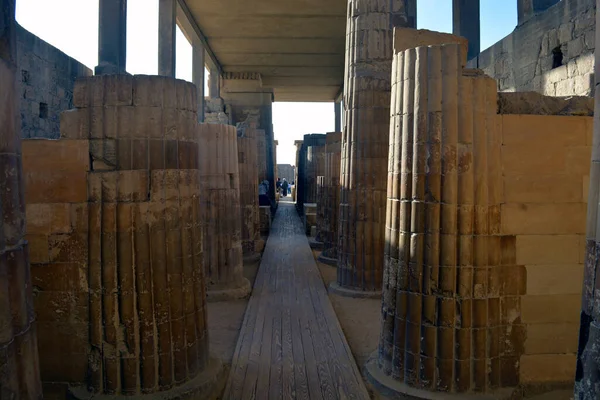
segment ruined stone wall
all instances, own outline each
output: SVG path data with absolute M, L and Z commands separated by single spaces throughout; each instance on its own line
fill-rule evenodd
M 17 34 L 18 62 L 17 62 L 20 99 L 21 123 L 21 137 L 26 138 L 42 137 L 47 138 L 60 138 L 60 113 L 73 107 L 73 91 L 75 80 L 79 77 L 90 76 L 94 73 L 85 66 L 26 30 L 18 25 Z
M 205 97 L 205 118 L 204 123 L 213 124 L 232 124 L 229 112 L 222 98 L 215 98 Z
M 61 140 L 26 140 L 23 148 L 28 226 L 36 310 L 41 326 L 39 349 L 42 380 L 55 386 L 68 386 L 73 398 L 89 398 L 90 393 L 110 395 L 136 395 L 159 392 L 164 399 L 200 392 L 204 389 L 190 382 L 209 366 L 205 301 L 206 293 L 203 266 L 197 121 L 196 88 L 191 84 L 170 78 L 122 75 L 87 78 L 76 83 L 73 109 L 61 114 Z
M 284 178 L 290 183 L 294 181 L 295 171 L 295 167 L 289 164 L 278 164 L 277 167 L 278 172 L 278 176 L 283 180 Z
M 520 359 L 520 381 L 522 385 L 546 383 L 571 383 L 575 372 L 584 261 L 586 208 L 588 193 L 592 137 L 592 117 L 574 116 L 517 115 L 499 115 L 498 120 L 502 135 L 503 200 L 501 208 L 501 232 L 503 236 L 503 258 L 512 260 L 519 268 L 520 273 L 504 278 L 516 282 L 521 291 L 519 323 L 526 332 Z
M 0 176 L 0 214 L 2 221 L 0 228 L 0 399 L 43 399 L 40 380 L 36 328 L 36 317 L 34 309 L 29 258 L 28 244 L 25 238 L 26 228 L 22 158 L 18 111 L 16 41 L 15 0 L 0 0 L 0 153 L 0 166 L 3 172 Z
M 531 18 L 517 28 L 509 35 L 468 62 L 468 67 L 482 69 L 488 75 L 497 80 L 499 91 L 534 91 L 550 96 L 593 95 L 593 84 L 595 37 L 595 0 L 562 0 L 542 13 Z M 553 50 L 559 47 L 562 54 L 562 66 L 553 68 Z

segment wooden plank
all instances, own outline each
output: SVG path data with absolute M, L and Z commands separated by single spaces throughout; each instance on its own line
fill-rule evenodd
M 346 341 L 321 279 L 301 223 L 291 203 L 281 202 L 262 260 L 255 287 L 246 312 L 224 398 L 229 399 L 249 398 L 254 399 L 368 399 L 369 397 L 349 347 Z

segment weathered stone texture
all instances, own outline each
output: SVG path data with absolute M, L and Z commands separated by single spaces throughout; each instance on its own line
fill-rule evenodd
M 259 165 L 259 179 L 261 179 L 261 159 L 265 159 L 266 166 L 265 179 L 269 181 L 269 197 L 275 201 L 275 185 L 276 179 L 275 172 L 276 168 L 274 138 L 272 119 L 272 112 L 273 94 L 271 90 L 263 88 L 261 75 L 256 73 L 229 72 L 224 74 L 221 84 L 221 96 L 224 101 L 232 125 L 249 125 L 258 129 L 256 137 L 260 136 L 259 131 L 263 132 L 265 140 L 264 157 L 260 148 L 258 153 Z
M 24 239 L 25 231 L 25 206 L 23 196 L 24 190 L 22 176 L 21 143 L 19 133 L 19 127 L 17 92 L 16 39 L 15 4 L 14 0 L 0 0 L 0 153 L 0 166 L 3 172 L 0 178 L 0 214 L 2 218 L 2 225 L 0 231 L 0 399 L 42 399 L 42 391 L 40 382 L 35 319 L 27 241 Z
M 205 216 L 204 257 L 209 292 L 217 297 L 217 292 L 224 296 L 243 297 L 249 293 L 250 285 L 247 279 L 243 277 L 243 259 L 240 208 L 240 178 L 238 160 L 237 134 L 235 127 L 228 125 L 200 124 L 198 128 L 198 133 L 201 143 L 199 156 L 202 191 L 202 212 Z
M 196 88 L 192 84 L 168 78 L 141 76 L 103 75 L 80 80 L 75 84 L 74 109 L 62 114 L 60 141 L 29 140 L 24 143 L 23 157 L 27 188 L 28 239 L 31 243 L 32 275 L 36 289 L 35 306 L 44 334 L 40 336 L 39 348 L 43 381 L 66 385 L 74 398 L 87 398 L 92 394 L 115 395 L 137 395 L 161 392 L 161 398 L 188 398 L 208 389 L 198 379 L 209 364 L 205 301 L 206 291 L 203 267 L 201 214 L 200 210 L 199 139 L 197 132 Z M 52 185 L 67 181 L 70 189 L 65 191 Z
M 548 114 L 553 111 L 563 114 L 573 109 L 567 102 L 555 103 L 535 95 L 533 104 L 518 96 L 505 96 L 501 110 L 522 110 L 531 114 L 498 114 L 495 82 L 480 73 L 462 68 L 466 54 L 458 39 L 439 34 L 441 45 L 402 50 L 395 56 L 392 79 L 392 108 L 388 178 L 388 197 L 381 339 L 376 361 L 367 366 L 370 371 L 379 371 L 412 388 L 444 392 L 501 392 L 503 397 L 516 388 L 545 388 L 570 384 L 574 372 L 583 261 L 585 214 L 589 178 L 592 129 L 590 116 Z M 399 28 L 397 34 L 410 38 L 408 30 Z
M 241 229 L 242 245 L 244 255 L 252 254 L 258 251 L 256 244 L 260 240 L 260 227 L 258 195 L 258 167 L 256 133 L 254 129 L 247 129 L 243 137 L 238 137 L 237 141 L 238 151 L 238 161 L 240 180 L 240 190 Z
M 325 153 L 326 135 L 322 134 L 312 134 L 308 135 L 304 135 L 303 147 L 305 148 L 304 153 L 304 157 L 303 194 L 304 192 L 303 202 L 308 203 L 316 203 L 317 199 L 317 177 L 323 175 L 325 171 Z
M 502 204 L 500 210 L 504 259 L 513 259 L 516 265 L 521 266 L 520 286 L 524 291 L 520 299 L 521 310 L 520 321 L 526 331 L 525 339 L 520 345 L 524 350 L 520 358 L 519 381 L 522 386 L 571 385 L 574 374 L 579 312 L 581 301 L 581 285 L 584 269 L 585 218 L 589 179 L 592 129 L 592 118 L 587 116 L 516 115 L 503 114 L 498 117 L 497 127 L 502 135 L 501 159 L 502 163 Z M 506 286 L 514 277 L 504 276 Z
M 438 40 L 444 44 L 401 51 L 395 56 L 392 71 L 392 110 L 388 173 L 387 212 L 383 284 L 382 333 L 377 360 L 378 368 L 395 379 L 413 388 L 444 392 L 490 392 L 502 387 L 517 386 L 519 377 L 518 361 L 521 351 L 517 345 L 523 338 L 523 327 L 511 317 L 520 313 L 517 296 L 522 294 L 519 277 L 523 270 L 511 260 L 502 260 L 501 222 L 499 215 L 501 200 L 501 135 L 496 129 L 496 82 L 484 76 L 463 76 L 462 69 L 466 55 L 459 40 L 441 36 Z M 516 276 L 511 285 L 504 285 L 503 276 Z
M 322 253 L 326 258 L 337 259 L 337 241 L 338 223 L 340 180 L 341 132 L 333 132 L 326 135 L 325 156 L 325 168 L 324 175 L 319 177 L 318 186 L 317 217 L 317 240 L 323 243 L 323 249 Z
M 469 67 L 482 69 L 485 73 L 497 80 L 499 91 L 534 91 L 551 96 L 570 96 L 575 95 L 592 96 L 594 92 L 593 74 L 594 70 L 595 26 L 595 0 L 562 0 L 547 10 L 531 18 L 516 28 L 511 34 L 483 52 L 479 56 L 468 63 Z M 562 66 L 553 68 L 553 50 L 559 48 L 562 54 Z
M 595 111 L 592 136 L 588 138 L 588 142 L 592 144 L 589 185 L 585 187 L 588 191 L 588 205 L 586 223 L 585 240 L 581 243 L 585 249 L 583 277 L 583 287 L 581 299 L 580 324 L 576 368 L 574 398 L 578 400 L 590 400 L 596 398 L 600 392 L 600 275 L 600 248 L 598 216 L 599 212 L 600 188 L 600 90 L 595 90 Z M 598 69 L 600 65 L 600 52 L 596 51 L 595 57 L 596 65 L 596 70 L 594 82 L 596 89 L 600 83 L 600 75 Z M 596 13 L 596 25 L 600 24 L 600 13 Z M 600 0 L 596 0 L 596 7 L 600 6 Z M 600 35 L 599 30 L 596 36 Z
M 92 75 L 92 71 L 83 65 L 18 25 L 17 32 L 17 39 L 18 59 L 17 63 L 20 99 L 21 133 L 21 138 L 60 138 L 60 114 L 73 107 L 73 88 L 77 78 Z
M 375 1 L 349 0 L 348 7 L 346 41 L 346 72 L 344 88 L 344 116 L 345 120 L 342 137 L 340 210 L 339 215 L 339 257 L 337 282 L 340 286 L 354 290 L 375 292 L 381 290 L 385 223 L 385 205 L 387 154 L 389 127 L 391 61 L 393 57 L 393 27 L 398 26 L 416 26 L 416 21 L 410 12 L 415 3 L 409 0 L 395 0 L 387 2 Z

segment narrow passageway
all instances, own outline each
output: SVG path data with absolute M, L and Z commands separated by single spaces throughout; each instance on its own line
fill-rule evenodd
M 270 234 L 243 322 L 223 399 L 369 399 L 368 394 L 321 279 L 300 220 L 292 202 L 281 201 Z

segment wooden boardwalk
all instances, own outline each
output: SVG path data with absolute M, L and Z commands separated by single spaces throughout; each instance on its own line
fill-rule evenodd
M 239 336 L 223 398 L 232 400 L 245 399 L 313 399 L 370 399 L 349 347 L 328 297 L 299 218 L 292 203 L 280 202 L 258 273 Z

